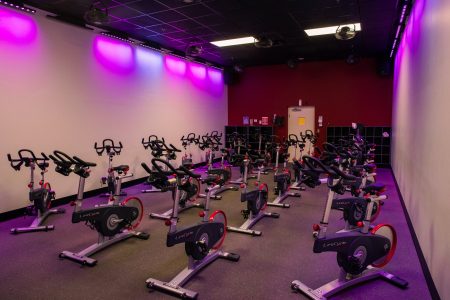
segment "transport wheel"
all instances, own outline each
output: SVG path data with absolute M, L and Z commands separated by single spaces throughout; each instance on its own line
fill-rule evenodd
M 43 187 L 45 190 L 45 192 L 43 196 L 44 201 L 43 206 L 50 210 L 51 207 L 51 202 L 52 198 L 50 194 L 51 194 L 51 186 L 49 182 L 45 182 L 43 186 Z
M 224 212 L 220 210 L 218 210 L 211 214 L 211 215 L 209 219 L 209 222 L 215 222 L 224 224 L 224 231 L 221 239 L 214 245 L 213 245 L 212 249 L 216 250 L 220 248 L 222 245 L 225 239 L 226 233 L 227 224 L 227 220 L 226 216 Z
M 133 230 L 137 228 L 140 224 L 143 217 L 143 213 L 144 209 L 143 210 L 143 205 L 140 199 L 136 197 L 129 197 L 124 200 L 121 204 L 123 206 L 134 207 L 138 209 L 138 215 L 136 219 L 132 221 L 130 227 L 129 225 L 128 229 Z
M 119 216 L 113 211 L 115 210 L 111 208 L 109 209 L 103 213 L 101 219 L 96 222 L 95 221 L 95 226 L 98 231 L 103 235 L 109 237 L 113 236 L 120 232 L 120 231 L 123 227 L 119 224 L 121 224 Z
M 397 237 L 395 229 L 390 225 L 386 224 L 381 224 L 373 228 L 371 232 L 372 234 L 376 234 L 387 238 L 390 242 L 391 246 L 386 256 L 383 257 L 371 264 L 375 267 L 381 268 L 382 267 L 386 265 L 387 265 L 394 255 L 396 249 L 397 243 Z
M 343 268 L 345 272 L 354 275 L 358 275 L 362 273 L 368 266 L 367 259 L 371 255 L 369 253 L 371 245 L 370 241 L 363 239 L 357 239 L 343 252 L 337 252 L 337 261 L 339 266 Z
M 208 255 L 209 251 L 211 248 L 209 244 L 210 242 L 210 236 L 211 232 L 210 232 L 205 228 L 204 228 L 199 231 L 195 232 L 195 236 L 193 241 L 185 242 L 185 250 L 187 255 L 192 257 L 195 260 L 201 260 Z

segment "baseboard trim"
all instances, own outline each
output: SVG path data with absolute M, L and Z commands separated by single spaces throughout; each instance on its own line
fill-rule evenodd
M 21 208 L 6 212 L 0 214 L 0 223 L 15 218 L 20 217 L 25 215 L 26 207 Z M 52 207 L 56 207 L 70 203 L 72 201 L 76 200 L 76 194 L 56 199 L 52 201 Z M 107 192 L 107 186 L 102 188 L 96 189 L 85 192 L 84 195 L 85 198 L 94 197 Z M 122 183 L 122 187 L 126 188 L 132 186 L 145 182 L 147 176 L 142 178 L 135 179 Z
M 15 218 L 20 217 L 25 215 L 26 207 L 16 209 L 8 212 L 0 213 L 0 222 L 8 221 Z M 57 199 L 52 202 L 52 207 L 55 207 L 67 204 L 72 201 L 76 200 L 76 194 Z M 105 187 L 88 191 L 84 193 L 84 198 L 94 197 L 107 192 L 107 187 Z M 139 184 L 143 183 L 148 177 L 143 177 L 141 178 L 135 179 L 122 183 L 122 187 L 125 188 L 133 186 Z M 198 163 L 193 165 L 193 168 L 197 168 L 201 167 L 206 166 L 206 163 Z M 212 161 L 217 162 L 221 161 L 221 158 L 217 158 Z
M 441 300 L 439 294 L 432 277 L 420 245 L 411 220 L 408 212 L 396 178 L 394 173 L 391 168 L 392 177 L 393 176 L 397 192 L 399 196 L 402 207 L 413 241 L 421 266 L 423 272 L 425 277 L 430 294 L 433 300 Z

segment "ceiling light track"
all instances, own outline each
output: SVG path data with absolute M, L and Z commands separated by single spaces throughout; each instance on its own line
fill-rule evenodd
M 29 8 L 26 7 L 22 5 L 19 5 L 9 1 L 6 1 L 0 0 L 0 5 L 10 8 L 20 11 L 26 12 L 31 14 L 35 14 L 36 12 L 36 10 Z
M 401 4 L 400 8 L 398 9 L 399 13 L 398 21 L 394 30 L 392 31 L 396 33 L 393 35 L 393 39 L 391 45 L 389 49 L 389 58 L 390 60 L 394 59 L 395 55 L 397 51 L 407 23 L 412 7 L 412 1 L 408 0 L 403 0 Z

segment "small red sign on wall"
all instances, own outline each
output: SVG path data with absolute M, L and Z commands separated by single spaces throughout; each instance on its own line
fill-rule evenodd
M 267 117 L 262 117 L 261 124 L 262 125 L 268 125 L 269 118 Z

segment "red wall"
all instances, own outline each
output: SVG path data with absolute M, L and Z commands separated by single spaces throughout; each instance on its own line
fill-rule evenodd
M 316 129 L 317 127 L 317 116 L 322 115 L 324 128 L 328 126 L 350 126 L 352 122 L 362 123 L 367 126 L 391 126 L 392 94 L 392 77 L 386 78 L 380 77 L 376 72 L 376 62 L 372 59 L 365 59 L 354 65 L 349 65 L 342 61 L 309 62 L 300 64 L 296 69 L 290 69 L 285 65 L 281 65 L 246 68 L 242 74 L 240 82 L 234 85 L 230 85 L 228 91 L 229 95 L 228 120 L 228 125 L 242 125 L 242 116 L 248 116 L 259 119 L 263 116 L 268 116 L 271 123 L 274 114 L 285 116 L 285 126 L 277 130 L 277 134 L 283 136 L 287 135 L 287 113 L 288 107 L 298 105 L 298 100 L 302 99 L 302 106 L 316 106 Z M 326 129 L 319 132 L 323 142 Z

